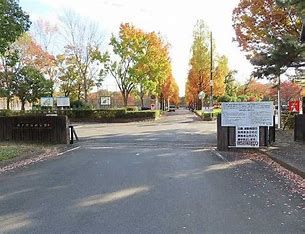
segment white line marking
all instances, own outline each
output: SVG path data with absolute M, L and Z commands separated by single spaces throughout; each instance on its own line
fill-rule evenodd
M 89 149 L 98 149 L 96 150 L 101 149 L 112 149 L 115 147 L 106 147 L 108 146 L 102 147 L 104 146 L 98 147 L 93 147 L 95 146 L 91 147 L 89 146 L 84 148 Z
M 212 150 L 216 156 L 217 156 L 223 160 L 224 161 L 229 163 L 230 164 L 231 164 L 228 160 L 217 151 L 214 149 L 212 149 Z
M 72 151 L 76 150 L 80 148 L 80 146 L 73 148 L 65 151 L 61 153 L 57 154 L 57 156 L 59 156 Z

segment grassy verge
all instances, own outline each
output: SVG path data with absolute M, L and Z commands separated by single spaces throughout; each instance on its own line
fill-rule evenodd
M 54 152 L 58 150 L 58 146 L 54 145 L 43 145 L 27 144 L 5 143 L 0 143 L 0 167 L 3 166 L 25 159 L 37 157 L 49 153 L 47 154 Z
M 198 116 L 204 120 L 211 120 L 211 114 L 208 112 L 204 112 L 204 113 L 200 110 L 195 110 L 194 113 Z M 213 112 L 212 114 L 213 118 L 217 118 L 217 116 L 221 113 L 221 109 L 215 108 L 214 110 L 213 108 Z

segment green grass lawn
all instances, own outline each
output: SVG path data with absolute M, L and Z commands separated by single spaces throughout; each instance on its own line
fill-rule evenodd
M 3 144 L 4 145 L 0 145 L 0 161 L 5 161 L 14 158 L 18 156 L 27 150 L 26 149 L 26 148 L 19 145 L 15 145 Z
M 221 109 L 220 108 L 216 108 L 214 109 L 213 110 L 213 116 L 216 116 L 221 113 Z M 197 114 L 202 115 L 202 111 L 200 110 L 196 110 Z M 209 112 L 204 112 L 207 113 Z
M 5 142 L 7 143 L 0 143 L 0 165 L 6 164 L 8 162 L 25 158 L 39 155 L 51 150 L 55 149 L 58 147 L 55 145 L 48 145 L 30 144 L 20 143 L 20 144 Z

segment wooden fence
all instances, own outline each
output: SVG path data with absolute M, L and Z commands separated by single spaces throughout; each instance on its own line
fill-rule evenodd
M 236 128 L 234 127 L 225 127 L 221 126 L 221 116 L 220 114 L 217 118 L 217 149 L 223 151 L 229 150 L 230 148 L 234 148 L 236 144 Z M 272 127 L 260 127 L 259 130 L 259 145 L 260 147 L 265 146 L 267 146 L 271 144 L 271 142 L 275 142 L 275 125 Z M 275 120 L 274 118 L 274 122 L 275 124 Z
M 11 117 L 0 117 L 0 141 L 28 142 L 35 143 L 44 143 L 61 144 L 65 144 L 69 143 L 69 131 L 68 118 L 65 116 L 15 116 Z
M 295 118 L 294 135 L 294 140 L 297 141 L 305 141 L 305 115 L 303 114 L 301 115 L 296 115 Z

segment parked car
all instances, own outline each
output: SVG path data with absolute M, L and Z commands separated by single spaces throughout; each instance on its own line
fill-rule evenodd
M 168 111 L 171 112 L 171 111 L 175 112 L 176 108 L 176 106 L 174 105 L 169 105 Z

